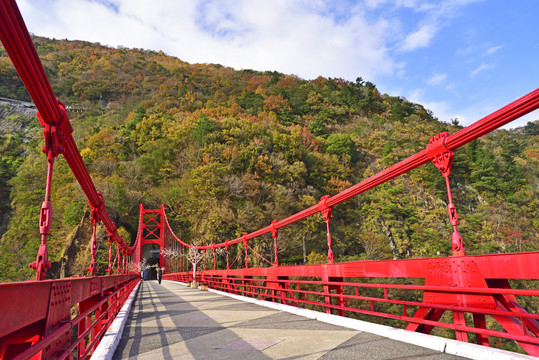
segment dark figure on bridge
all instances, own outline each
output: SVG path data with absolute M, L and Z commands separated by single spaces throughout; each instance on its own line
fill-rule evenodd
M 159 284 L 161 284 L 162 272 L 161 268 L 158 267 L 157 270 L 157 279 Z

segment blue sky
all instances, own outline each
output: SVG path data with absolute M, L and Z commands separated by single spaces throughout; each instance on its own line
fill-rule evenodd
M 98 42 L 105 45 L 132 47 L 163 51 L 191 63 L 217 63 L 239 69 L 274 70 L 308 79 L 319 77 L 341 77 L 352 81 L 359 77 L 375 83 L 381 92 L 403 97 L 428 107 L 442 122 L 457 118 L 461 124 L 468 125 L 516 99 L 539 87 L 539 73 L 537 66 L 539 55 L 539 0 L 450 0 L 444 1 L 412 0 L 214 0 L 17 0 L 30 33 L 61 39 L 77 39 Z M 506 127 L 523 126 L 528 121 L 539 119 L 538 110 Z

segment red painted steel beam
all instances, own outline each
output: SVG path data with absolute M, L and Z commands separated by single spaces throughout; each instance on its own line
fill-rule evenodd
M 521 253 L 494 254 L 486 255 L 481 255 L 473 256 L 484 277 L 488 279 L 539 279 L 539 252 L 525 252 Z
M 285 266 L 274 267 L 221 270 L 207 270 L 202 273 L 206 275 L 220 275 L 227 274 L 232 276 L 295 277 L 319 277 L 324 273 L 331 277 L 351 278 L 355 277 L 376 278 L 425 278 L 431 261 L 451 261 L 460 258 L 476 262 L 482 276 L 486 279 L 539 279 L 539 252 L 527 252 L 525 253 L 493 254 L 483 255 L 471 255 L 459 257 L 392 260 L 366 260 L 329 264 Z
M 47 280 L 45 281 L 36 281 L 20 283 L 14 283 L 0 284 L 0 292 L 3 296 L 0 296 L 0 338 L 5 336 L 45 318 L 47 313 L 51 286 L 51 282 Z
M 98 294 L 102 294 L 107 291 L 112 291 L 121 283 L 138 278 L 136 275 L 116 275 L 114 276 L 73 278 L 57 280 L 32 281 L 13 283 L 6 283 L 0 284 L 0 292 L 2 295 L 0 298 L 0 339 L 3 337 L 29 325 L 39 322 L 47 317 L 50 295 L 53 284 L 66 283 L 71 283 L 71 306 Z
M 39 355 L 44 358 L 48 358 L 52 354 L 58 355 L 58 351 L 65 351 L 56 358 L 63 359 L 69 356 L 74 348 L 85 342 L 86 336 L 90 336 L 91 344 L 85 347 L 86 354 L 93 349 L 95 344 L 97 344 L 124 302 L 132 289 L 136 284 L 138 277 L 132 275 L 128 276 L 122 276 L 80 279 L 70 279 L 38 282 L 38 284 L 56 285 L 67 282 L 71 284 L 70 290 L 75 284 L 79 288 L 89 288 L 85 298 L 68 297 L 71 306 L 85 302 L 88 306 L 83 310 L 79 307 L 80 313 L 74 318 L 63 321 L 54 326 L 43 336 L 42 330 L 45 319 L 39 321 L 31 327 L 27 327 L 30 335 L 36 334 L 38 338 L 34 338 L 32 346 L 17 354 L 13 359 L 30 359 L 42 351 L 45 351 Z M 62 341 L 72 328 L 77 325 L 81 326 L 82 321 L 84 329 L 75 340 Z M 6 337 L 0 336 L 0 344 L 5 346 L 13 343 L 17 344 L 17 340 L 23 341 L 26 339 L 18 339 L 10 338 L 11 335 Z M 49 309 L 46 316 L 50 316 L 45 320 L 49 323 L 51 314 Z M 90 323 L 85 323 L 89 317 L 93 318 Z M 102 287 L 94 287 L 98 283 Z M 90 282 L 85 280 L 99 280 Z M 17 283 L 24 285 L 29 283 Z M 103 308 L 103 312 L 98 311 Z M 67 310 L 69 315 L 69 306 Z

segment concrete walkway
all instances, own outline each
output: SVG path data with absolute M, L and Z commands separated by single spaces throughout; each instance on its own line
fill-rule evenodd
M 427 360 L 442 359 L 463 359 L 463 358 L 392 340 L 365 332 L 361 332 L 244 302 L 215 293 L 188 288 L 182 284 L 164 281 L 160 286 L 156 281 L 145 281 L 141 285 L 132 313 L 128 321 L 122 338 L 113 358 L 118 359 L 319 359 L 367 359 L 371 360 L 384 359 L 423 359 Z

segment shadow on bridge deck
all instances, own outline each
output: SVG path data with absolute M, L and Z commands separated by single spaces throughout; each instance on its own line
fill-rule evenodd
M 217 294 L 188 288 L 181 284 L 165 281 L 160 285 L 155 281 L 146 281 L 142 284 L 122 338 L 113 359 L 321 359 L 438 359 L 463 359 L 463 358 L 392 340 L 365 332 L 361 332 L 244 302 Z

